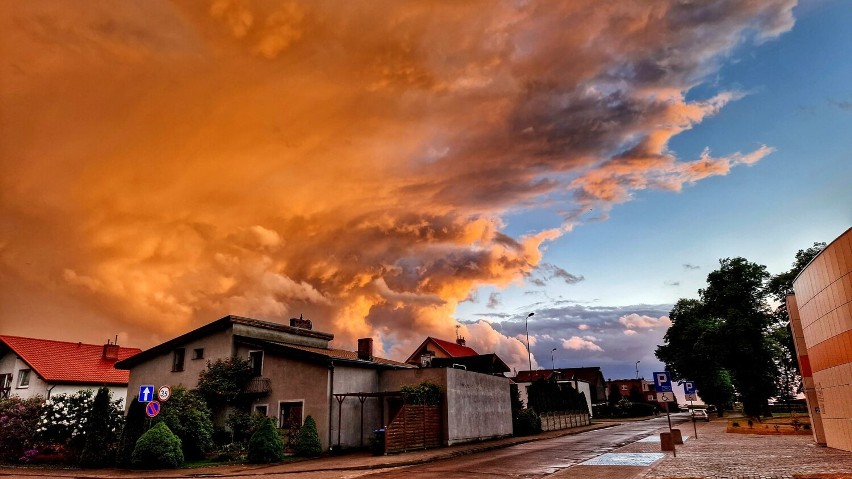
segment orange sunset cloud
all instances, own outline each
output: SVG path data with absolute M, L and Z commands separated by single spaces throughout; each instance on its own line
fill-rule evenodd
M 705 100 L 687 100 L 687 94 L 746 35 L 771 38 L 792 27 L 791 1 L 740 1 L 693 7 L 669 2 L 371 2 L 214 0 L 209 2 L 7 2 L 0 23 L 0 209 L 0 288 L 2 332 L 38 336 L 73 325 L 72 340 L 100 341 L 120 331 L 132 346 L 145 347 L 229 313 L 282 321 L 304 313 L 318 329 L 336 333 L 336 346 L 351 349 L 357 337 L 374 337 L 383 354 L 403 359 L 425 334 L 453 337 L 455 307 L 482 286 L 518 286 L 541 265 L 546 244 L 567 233 L 591 204 L 605 211 L 643 188 L 672 189 L 758 161 L 773 151 L 770 147 L 716 157 L 676 158 L 667 142 L 743 95 L 727 91 Z M 506 213 L 546 207 L 563 210 L 564 222 L 516 238 L 503 233 Z M 479 323 L 465 326 L 483 349 L 502 351 L 514 362 L 525 365 L 523 343 Z M 565 348 L 599 348 L 593 341 L 576 337 Z

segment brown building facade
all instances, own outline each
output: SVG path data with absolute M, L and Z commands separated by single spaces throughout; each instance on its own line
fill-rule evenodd
M 799 362 L 805 384 L 807 400 L 816 442 L 827 446 L 852 452 L 852 227 L 825 248 L 794 280 L 794 295 L 788 296 L 787 303 Z

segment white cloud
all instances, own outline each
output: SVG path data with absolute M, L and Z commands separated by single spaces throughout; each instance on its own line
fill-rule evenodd
M 626 329 L 628 330 L 624 330 L 624 334 L 628 336 L 633 336 L 639 333 L 635 332 L 637 331 L 630 329 Z
M 586 331 L 586 330 L 590 329 L 590 326 L 586 324 L 580 324 L 578 327 L 578 329 L 582 331 Z
M 619 318 L 617 321 L 629 329 L 644 328 L 667 327 L 671 326 L 671 322 L 668 316 L 662 316 L 658 318 L 633 313 L 631 314 L 625 315 Z
M 582 338 L 577 336 L 572 336 L 571 338 L 563 341 L 562 346 L 565 349 L 572 350 L 576 350 L 603 351 L 603 349 L 591 340 Z

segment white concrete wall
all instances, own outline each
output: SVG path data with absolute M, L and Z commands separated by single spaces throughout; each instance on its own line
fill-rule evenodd
M 341 409 L 336 398 L 331 398 L 331 445 L 338 445 L 338 413 L 341 412 L 340 421 L 342 426 L 340 432 L 340 443 L 342 447 L 354 447 L 369 446 L 373 430 L 383 427 L 381 414 L 382 398 L 365 398 L 363 410 L 363 442 L 361 423 L 361 403 L 357 397 L 345 397 Z M 341 366 L 336 366 L 334 370 L 333 394 L 366 392 L 371 393 L 379 391 L 379 374 L 377 370 L 370 368 L 361 368 Z
M 444 422 L 444 439 L 447 445 L 512 435 L 511 407 L 508 378 L 477 373 L 459 369 L 434 368 L 387 371 L 381 373 L 380 386 L 383 391 L 396 391 L 403 385 L 416 385 L 428 380 L 445 389 L 442 407 Z

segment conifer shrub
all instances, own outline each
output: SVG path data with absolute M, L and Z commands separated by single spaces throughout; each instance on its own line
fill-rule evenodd
M 141 436 L 145 431 L 147 416 L 145 412 L 146 403 L 138 401 L 138 396 L 128 406 L 128 411 L 124 426 L 123 426 L 116 452 L 116 466 L 126 468 L 131 466 L 132 456 L 136 443 Z
M 266 418 L 260 427 L 251 437 L 248 444 L 248 450 L 247 461 L 254 464 L 280 462 L 284 459 L 284 445 L 271 418 Z
M 298 456 L 309 457 L 315 457 L 321 454 L 322 449 L 320 440 L 318 434 L 316 423 L 312 416 L 309 415 L 302 426 L 299 430 L 294 440 L 294 451 Z
M 108 388 L 102 386 L 97 392 L 87 416 L 84 428 L 85 434 L 85 442 L 80 456 L 79 465 L 84 468 L 99 468 L 108 466 L 112 463 L 114 456 L 114 443 L 112 439 L 114 435 L 109 421 L 110 413 L 110 393 Z
M 131 463 L 134 468 L 147 469 L 154 469 L 177 468 L 183 463 L 184 457 L 181 446 L 181 441 L 168 427 L 164 422 L 159 422 L 141 436 L 137 442 L 132 455 Z

